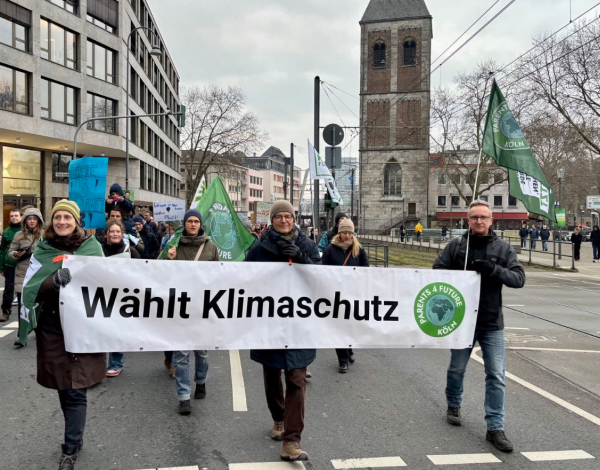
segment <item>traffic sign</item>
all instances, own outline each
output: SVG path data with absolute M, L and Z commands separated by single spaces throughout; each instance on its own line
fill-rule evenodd
M 587 199 L 587 209 L 600 209 L 600 196 L 594 196 L 588 195 L 586 199 Z
M 338 145 L 343 141 L 344 137 L 344 133 L 343 128 L 336 124 L 330 124 L 326 126 L 323 132 L 323 137 L 326 143 L 334 147 Z

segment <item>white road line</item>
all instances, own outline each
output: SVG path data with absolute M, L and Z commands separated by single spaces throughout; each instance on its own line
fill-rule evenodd
M 2 328 L 9 329 L 17 329 L 18 327 L 18 321 L 15 321 L 3 326 Z
M 482 453 L 480 454 L 459 454 L 437 455 L 426 455 L 435 465 L 446 465 L 469 464 L 499 463 L 503 462 L 490 453 Z
M 301 462 L 264 462 L 262 463 L 239 463 L 229 464 L 229 470 L 305 470 L 305 465 Z
M 506 349 L 515 350 L 523 350 L 540 351 L 563 352 L 583 353 L 594 354 L 600 354 L 600 350 L 587 350 L 569 349 L 547 348 L 543 348 L 521 347 L 506 347 Z
M 372 468 L 390 468 L 405 467 L 406 463 L 399 457 L 380 457 L 378 458 L 372 458 L 332 460 L 331 462 L 335 470 L 349 469 Z
M 243 374 L 239 352 L 238 350 L 230 350 L 230 363 L 232 384 L 233 400 L 233 412 L 247 412 L 247 405 L 244 381 Z
M 575 460 L 588 459 L 595 459 L 595 457 L 589 454 L 582 450 L 572 450 L 568 451 L 559 451 L 537 452 L 521 452 L 521 454 L 531 461 L 537 462 L 546 461 Z
M 14 332 L 16 331 L 14 330 L 0 330 L 0 338 L 3 338 L 9 335 Z
M 580 408 L 526 381 L 506 371 L 506 377 L 518 383 L 524 387 L 542 396 L 574 413 L 591 422 L 599 426 L 600 426 L 600 418 L 592 414 L 587 412 Z M 476 346 L 473 350 L 471 358 L 480 363 L 480 364 L 484 364 L 483 359 L 476 354 L 481 348 Z
M 508 304 L 503 306 L 507 307 L 523 307 L 526 305 L 520 304 Z
M 159 468 L 156 470 L 199 470 L 199 467 L 197 466 L 187 466 L 185 467 L 175 467 Z
M 530 328 L 518 327 L 505 327 L 506 330 L 530 330 Z

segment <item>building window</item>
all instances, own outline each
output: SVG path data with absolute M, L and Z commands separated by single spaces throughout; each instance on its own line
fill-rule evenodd
M 0 43 L 2 43 L 23 51 L 28 51 L 28 43 L 29 28 L 4 17 L 0 16 Z
M 374 44 L 373 49 L 373 68 L 386 68 L 386 46 L 383 41 L 379 41 Z
M 513 196 L 509 195 L 508 198 L 508 206 L 511 207 L 516 207 L 517 205 L 517 198 Z
M 107 23 L 100 19 L 96 18 L 89 14 L 87 14 L 86 17 L 87 21 L 109 32 L 114 34 L 115 32 L 115 28 Z
M 403 45 L 404 54 L 403 61 L 403 66 L 412 66 L 416 65 L 416 48 L 417 48 L 415 40 L 406 40 Z
M 439 185 L 443 185 L 446 184 L 446 175 L 442 174 L 438 175 L 438 183 Z
M 452 207 L 456 207 L 460 206 L 460 196 L 451 196 L 451 203 Z
M 29 108 L 28 75 L 21 71 L 0 65 L 0 109 L 12 111 L 23 114 L 29 114 Z
M 487 195 L 480 195 L 479 198 L 479 200 L 483 201 L 488 202 L 488 198 L 489 199 Z
M 438 196 L 438 206 L 445 207 L 447 203 L 447 199 L 446 196 Z
M 384 195 L 401 196 L 402 192 L 402 172 L 400 164 L 393 160 L 385 165 L 384 174 Z
M 469 206 L 473 200 L 473 196 L 466 196 L 465 199 L 466 203 L 466 207 L 470 207 Z
M 62 8 L 71 13 L 76 14 L 77 12 L 76 6 L 78 2 L 76 1 L 78 0 L 48 0 L 52 3 Z
M 493 203 L 494 207 L 502 207 L 503 205 L 503 196 L 501 195 L 496 195 L 495 194 Z
M 50 22 L 44 19 L 40 20 L 41 35 L 40 39 L 41 49 L 41 56 L 42 58 L 67 67 L 76 71 L 77 49 L 77 35 L 73 32 L 69 31 L 58 25 Z
M 42 118 L 74 125 L 76 124 L 76 89 L 42 78 L 41 97 Z
M 114 116 L 116 115 L 116 104 L 113 100 L 89 93 L 87 95 L 87 118 L 96 118 Z M 87 123 L 87 128 L 106 133 L 115 134 L 116 130 L 115 120 L 100 120 Z
M 87 75 L 91 76 L 110 83 L 115 83 L 115 62 L 116 54 L 115 52 L 96 43 L 92 42 L 88 38 L 87 45 Z
M 68 183 L 69 177 L 68 171 L 69 165 L 73 158 L 73 156 L 64 154 L 52 153 L 52 182 Z

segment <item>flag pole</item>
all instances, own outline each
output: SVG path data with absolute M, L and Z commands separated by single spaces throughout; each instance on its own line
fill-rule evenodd
M 480 170 L 480 166 L 482 155 L 483 146 L 482 146 L 479 153 L 476 172 L 475 182 L 473 190 L 473 199 L 477 192 L 479 174 Z M 470 229 L 468 225 L 467 242 L 465 258 L 465 261 L 463 269 L 465 271 L 467 270 L 467 266 L 469 251 Z M 468 211 L 467 213 L 467 219 L 468 217 Z

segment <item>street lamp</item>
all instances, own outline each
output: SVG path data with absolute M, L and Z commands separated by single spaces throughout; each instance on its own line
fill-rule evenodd
M 581 227 L 583 227 L 583 219 L 585 211 L 584 210 L 584 206 L 582 205 L 580 205 L 581 217 Z
M 557 174 L 559 185 L 559 198 L 557 206 L 560 208 L 562 207 L 562 183 L 564 176 L 565 171 L 562 167 L 557 169 Z M 559 226 L 559 248 L 558 259 L 562 259 L 562 227 Z
M 126 80 L 126 115 L 129 115 L 129 92 L 130 70 L 130 41 L 132 36 L 137 33 L 138 30 L 143 29 L 148 31 L 155 37 L 156 41 L 152 47 L 150 55 L 156 57 L 161 57 L 162 55 L 158 39 L 158 35 L 148 27 L 141 26 L 132 30 L 129 35 L 127 41 Z M 129 126 L 130 118 L 126 118 L 126 173 L 125 182 L 126 190 L 128 190 L 129 176 L 129 142 L 130 138 L 129 134 L 130 124 Z

